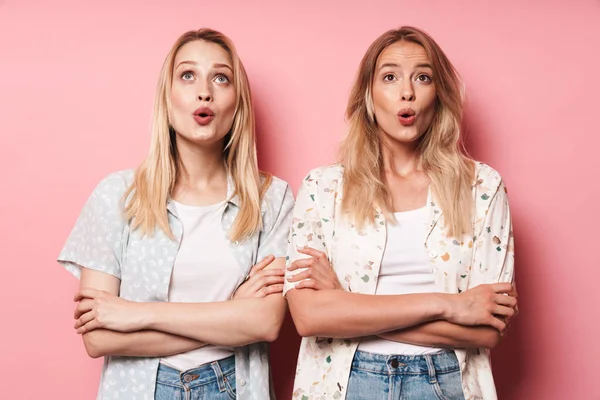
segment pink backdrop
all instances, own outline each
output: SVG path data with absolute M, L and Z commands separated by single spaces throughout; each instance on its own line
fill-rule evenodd
M 381 0 L 343 2 L 214 1 L 138 2 L 105 1 L 103 6 L 74 0 L 36 1 L 0 0 L 0 166 L 2 239 L 0 248 L 2 275 L 0 297 L 1 330 L 0 398 L 92 399 L 96 392 L 101 362 L 89 359 L 72 327 L 72 295 L 78 283 L 54 261 L 88 195 L 101 177 L 112 171 L 137 165 L 147 152 L 149 117 L 158 70 L 171 44 L 184 30 L 207 26 L 221 30 L 233 38 L 249 72 L 257 108 L 261 166 L 289 181 L 295 190 L 307 170 L 334 160 L 337 143 L 344 133 L 343 111 L 355 70 L 368 44 L 386 29 L 410 23 L 431 32 L 464 76 L 467 86 L 469 147 L 475 156 L 500 170 L 508 184 L 514 216 L 522 312 L 505 342 L 494 351 L 494 369 L 502 399 L 600 399 L 597 377 L 600 329 L 596 301 L 599 281 L 596 202 L 600 196 L 597 161 L 600 52 L 600 2 L 596 0 L 472 2 Z M 298 340 L 290 321 L 273 347 L 274 376 L 280 400 L 290 398 Z

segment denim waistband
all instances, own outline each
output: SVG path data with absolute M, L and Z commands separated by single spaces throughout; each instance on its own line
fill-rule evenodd
M 385 374 L 428 374 L 434 371 L 438 373 L 450 373 L 459 370 L 459 364 L 457 359 L 453 350 L 444 350 L 439 353 L 419 355 L 388 355 L 366 352 L 358 350 L 355 354 L 352 364 L 352 369 L 356 369 Z
M 218 380 L 219 386 L 222 385 L 223 376 L 235 372 L 235 356 L 231 356 L 226 358 L 199 366 L 199 367 L 185 371 L 181 371 L 162 363 L 159 364 L 157 376 L 157 382 L 161 384 L 176 386 L 184 385 L 189 388 L 208 384 Z

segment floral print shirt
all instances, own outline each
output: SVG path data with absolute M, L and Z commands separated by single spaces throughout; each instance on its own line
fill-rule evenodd
M 444 216 L 430 192 L 427 200 L 429 229 L 423 243 L 430 260 L 437 288 L 440 292 L 458 293 L 483 283 L 512 282 L 514 270 L 514 253 L 511 221 L 505 185 L 497 172 L 485 164 L 476 163 L 476 180 L 473 184 L 474 211 L 472 221 L 472 231 L 460 237 L 447 237 Z M 343 168 L 338 164 L 312 170 L 304 180 L 297 195 L 289 241 L 287 265 L 307 256 L 297 253 L 296 248 L 308 246 L 325 252 L 344 289 L 354 293 L 375 294 L 380 266 L 386 243 L 386 219 L 377 209 L 375 222 L 360 230 L 343 218 L 341 211 L 341 200 L 343 196 Z M 360 339 L 344 339 L 307 337 L 302 339 L 297 366 L 293 396 L 294 400 L 324 400 L 345 399 L 352 361 Z M 497 398 L 488 351 L 483 348 L 455 349 L 460 365 L 464 395 L 467 400 L 479 399 L 492 400 Z M 286 280 L 284 294 L 295 286 Z
M 111 174 L 100 182 L 91 195 L 83 209 L 58 259 L 67 270 L 79 278 L 81 273 L 80 266 L 104 272 L 120 279 L 120 298 L 138 302 L 159 302 L 168 301 L 168 291 L 171 274 L 182 236 L 183 227 L 177 216 L 175 205 L 170 200 L 167 206 L 169 223 L 176 239 L 172 240 L 159 229 L 151 236 L 142 236 L 138 230 L 132 231 L 123 217 L 121 199 L 133 180 L 133 169 Z M 242 283 L 256 261 L 272 254 L 276 257 L 284 257 L 294 201 L 287 183 L 274 177 L 261 205 L 263 228 L 259 233 L 243 241 L 230 242 L 232 252 L 239 263 L 240 271 L 237 286 Z M 157 373 L 160 358 L 111 356 L 105 358 L 97 399 L 153 400 Z M 263 400 L 271 398 L 268 343 L 256 343 L 235 349 L 237 400 Z M 239 209 L 239 199 L 234 195 L 234 186 L 231 177 L 228 181 L 228 201 L 222 217 L 222 234 L 227 237 Z

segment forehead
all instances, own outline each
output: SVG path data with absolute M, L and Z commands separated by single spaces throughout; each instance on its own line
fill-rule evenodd
M 380 55 L 378 58 L 376 69 L 382 65 L 387 63 L 403 65 L 419 64 L 426 63 L 430 65 L 431 61 L 424 48 L 424 47 L 416 43 L 405 41 L 398 41 L 388 46 Z
M 226 50 L 221 46 L 215 43 L 201 40 L 195 40 L 184 45 L 177 52 L 174 65 L 176 66 L 183 61 L 189 61 L 194 62 L 200 65 L 204 65 L 209 66 L 213 64 L 226 64 L 231 65 L 231 58 Z

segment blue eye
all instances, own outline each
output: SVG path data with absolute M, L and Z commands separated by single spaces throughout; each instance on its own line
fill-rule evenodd
M 185 72 L 181 74 L 181 78 L 184 80 L 192 80 L 194 78 L 194 74 L 192 72 L 188 71 Z
M 218 83 L 229 83 L 229 78 L 226 76 L 222 74 L 220 74 L 216 76 L 215 81 Z

